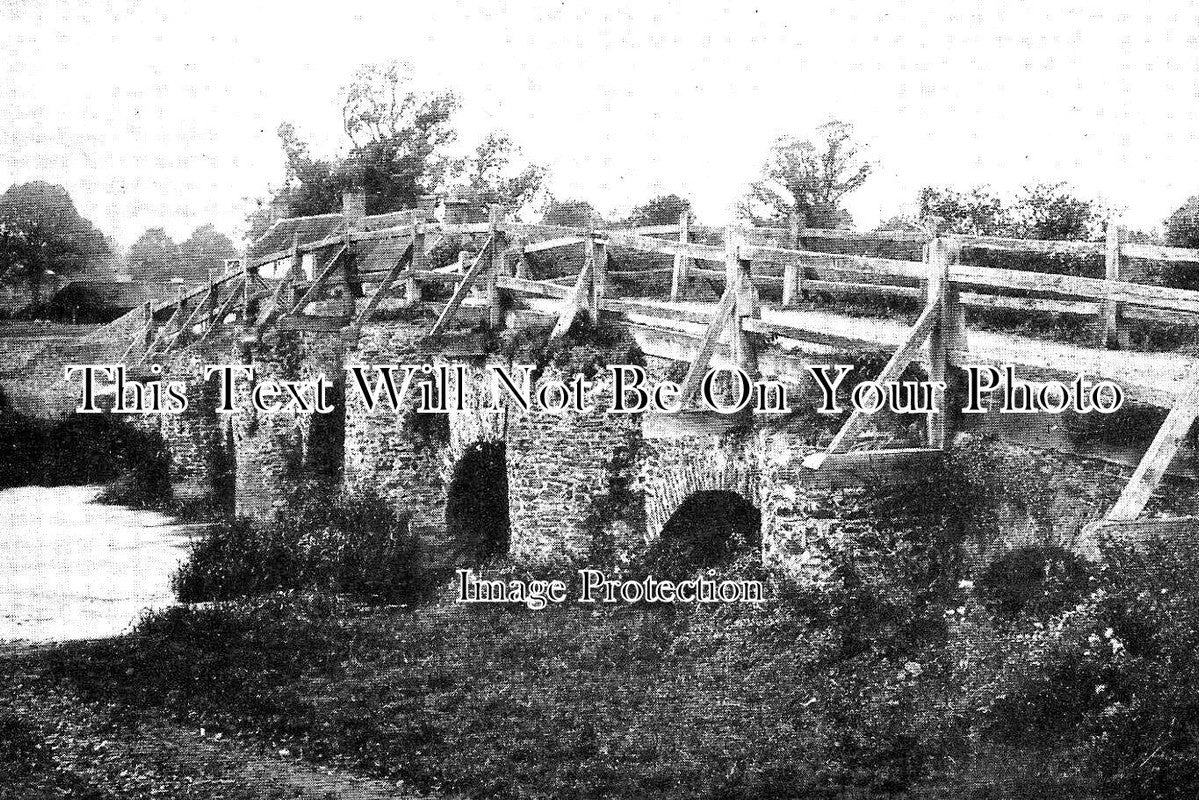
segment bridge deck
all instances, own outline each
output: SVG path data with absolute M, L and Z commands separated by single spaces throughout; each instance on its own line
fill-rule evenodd
M 1156 405 L 1169 406 L 1182 389 L 1186 374 L 1199 364 L 1199 358 L 1176 352 L 1143 352 L 1108 350 L 968 327 L 969 352 L 957 354 L 966 363 L 991 364 L 1016 364 L 1047 375 L 1073 378 L 1080 374 L 1112 380 L 1125 389 L 1130 398 Z M 761 315 L 765 323 L 809 331 L 818 339 L 823 336 L 834 342 L 839 339 L 862 346 L 893 350 L 903 341 L 911 324 L 901 320 L 859 317 L 822 311 L 795 310 L 764 306 Z M 676 330 L 692 335 L 701 335 L 703 325 L 684 321 L 666 320 L 654 314 L 626 314 L 632 322 L 652 327 Z M 676 302 L 637 299 L 637 304 L 664 310 L 711 314 L 716 303 Z M 780 343 L 780 350 L 796 349 L 816 353 L 838 350 L 836 344 L 823 344 L 784 337 Z

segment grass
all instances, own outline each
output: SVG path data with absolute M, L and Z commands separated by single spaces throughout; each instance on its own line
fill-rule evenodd
M 912 727 L 897 720 L 877 721 L 850 696 L 828 691 L 837 674 L 824 659 L 827 636 L 767 619 L 728 628 L 708 615 L 677 617 L 656 611 L 594 612 L 577 606 L 533 612 L 434 606 L 411 611 L 357 613 L 318 601 L 280 599 L 237 609 L 173 610 L 147 621 L 135 637 L 62 650 L 46 661 L 46 674 L 94 699 L 115 700 L 131 708 L 158 708 L 191 727 L 251 734 L 288 748 L 306 760 L 337 765 L 432 792 L 458 792 L 477 797 L 567 796 L 578 797 L 756 797 L 833 796 L 853 785 L 865 790 L 899 786 L 921 757 L 904 741 L 875 746 L 874 724 Z M 895 685 L 890 699 L 901 706 L 911 701 L 912 687 Z M 878 771 L 864 767 L 865 759 L 886 761 Z

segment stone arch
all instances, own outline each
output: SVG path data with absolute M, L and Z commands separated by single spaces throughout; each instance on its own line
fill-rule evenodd
M 698 492 L 725 491 L 736 493 L 760 510 L 760 469 L 742 441 L 735 437 L 703 437 L 654 442 L 642 464 L 638 484 L 645 497 L 646 537 L 647 542 L 657 538 L 668 521 L 688 498 Z
M 508 491 L 506 447 L 502 440 L 480 440 L 466 448 L 455 464 L 445 487 L 445 520 L 446 536 L 454 560 L 477 566 L 490 558 L 507 555 L 510 545 L 510 513 Z
M 712 490 L 704 489 L 688 495 L 664 524 L 654 545 L 658 558 L 665 557 L 664 569 L 685 572 L 717 566 L 745 553 L 761 553 L 763 533 L 763 515 L 760 508 L 739 492 L 726 489 Z

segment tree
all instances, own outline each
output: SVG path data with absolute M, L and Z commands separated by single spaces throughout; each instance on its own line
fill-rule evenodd
M 840 206 L 844 197 L 861 186 L 871 174 L 872 165 L 861 158 L 859 145 L 854 142 L 852 125 L 838 120 L 829 120 L 818 127 L 815 141 L 786 135 L 776 141 L 762 170 L 762 178 L 752 184 L 749 194 L 740 205 L 741 214 L 757 225 L 783 222 L 793 213 L 800 214 L 808 227 L 851 227 L 852 217 Z
M 1045 240 L 1077 240 L 1094 239 L 1100 235 L 1107 211 L 1099 202 L 1074 196 L 1066 183 L 1026 185 L 1008 204 L 985 187 L 976 187 L 965 194 L 951 189 L 923 188 L 919 196 L 920 218 L 937 232 Z
M 229 237 L 219 231 L 210 223 L 197 227 L 179 247 L 180 263 L 178 273 L 187 283 L 200 283 L 206 281 L 211 276 L 218 276 L 223 273 L 225 259 L 237 257 L 237 250 Z
M 529 163 L 522 168 L 514 166 L 514 161 L 520 157 L 520 150 L 505 132 L 495 131 L 486 136 L 476 147 L 472 154 L 454 168 L 450 191 L 456 185 L 461 192 L 471 197 L 481 209 L 495 203 L 514 210 L 530 205 L 543 187 L 547 172 L 544 166 Z
M 690 201 L 676 194 L 656 196 L 646 203 L 635 207 L 623 222 L 630 227 L 668 225 L 677 225 L 682 214 L 689 210 L 691 205 Z
M 135 280 L 151 283 L 167 282 L 176 277 L 182 278 L 180 249 L 163 228 L 155 227 L 147 230 L 131 245 L 128 255 L 130 273 Z
M 467 158 L 453 158 L 448 150 L 458 137 L 452 119 L 461 102 L 451 91 L 419 91 L 412 86 L 412 68 L 401 61 L 361 66 L 343 90 L 342 129 L 350 143 L 347 155 L 330 160 L 315 158 L 289 122 L 277 129 L 286 163 L 283 186 L 275 192 L 275 201 L 281 201 L 291 217 L 340 212 L 340 194 L 348 188 L 367 192 L 367 214 L 386 213 L 415 207 L 419 196 L 456 184 L 480 195 L 483 202 L 500 202 L 510 206 L 525 204 L 541 189 L 546 169 L 532 164 L 514 172 L 511 165 L 519 152 L 505 133 L 490 133 Z M 247 221 L 253 233 L 265 231 L 262 211 L 253 211 Z
M 985 187 L 976 187 L 965 193 L 946 188 L 925 187 L 919 192 L 919 219 L 939 233 L 950 233 L 985 236 L 1001 236 L 1011 233 L 1011 215 L 1001 199 L 993 194 Z
M 40 302 L 41 287 L 48 273 L 67 275 L 82 271 L 109 258 L 111 250 L 105 236 L 80 214 L 64 187 L 40 181 L 9 186 L 0 199 L 0 278 L 22 280 L 27 285 L 34 303 Z
M 585 200 L 569 199 L 563 200 L 551 199 L 546 208 L 542 220 L 543 224 L 573 227 L 585 227 L 590 225 L 593 219 L 600 219 L 592 205 Z
M 1104 222 L 1108 215 L 1108 210 L 1097 201 L 1077 197 L 1071 193 L 1066 183 L 1061 182 L 1054 184 L 1040 184 L 1024 187 L 1014 206 L 1016 227 L 1014 233 L 1021 238 L 1048 240 L 1084 240 L 1095 239 L 1102 235 Z
M 287 209 L 289 216 L 308 216 L 339 211 L 340 199 L 339 190 L 335 180 L 333 163 L 310 156 L 308 145 L 300 139 L 292 123 L 282 123 L 277 130 L 286 163 L 284 185 L 276 197 Z
M 1191 197 L 1165 220 L 1165 237 L 1167 245 L 1172 246 L 1190 248 L 1199 247 L 1199 195 Z

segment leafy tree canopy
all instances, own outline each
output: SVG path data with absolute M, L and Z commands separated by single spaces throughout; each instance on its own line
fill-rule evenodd
M 854 141 L 852 125 L 838 120 L 831 120 L 819 126 L 814 137 L 806 139 L 786 135 L 775 142 L 763 167 L 761 178 L 752 184 L 749 192 L 740 205 L 741 214 L 757 225 L 777 224 L 786 220 L 791 213 L 798 213 L 808 227 L 843 228 L 852 226 L 852 217 L 841 206 L 844 197 L 861 186 L 870 175 L 873 165 L 863 159 L 860 145 Z
M 1191 248 L 1199 247 L 1199 195 L 1188 198 L 1184 205 L 1173 212 L 1165 221 L 1165 235 L 1166 243 L 1171 246 Z
M 1028 185 L 1007 203 L 985 187 L 977 187 L 967 192 L 927 187 L 920 191 L 919 201 L 921 221 L 939 232 L 1045 240 L 1091 240 L 1101 236 L 1108 210 L 1097 201 L 1076 197 L 1066 183 Z
M 361 66 L 343 91 L 341 127 L 350 144 L 346 155 L 330 159 L 317 158 L 289 122 L 277 129 L 286 164 L 283 187 L 275 193 L 291 217 L 340 212 L 342 190 L 359 189 L 366 191 L 368 215 L 414 208 L 420 195 L 442 190 L 467 192 L 484 204 L 494 202 L 516 207 L 528 204 L 543 186 L 546 168 L 535 165 L 516 166 L 520 151 L 504 132 L 492 132 L 466 157 L 455 157 L 450 151 L 458 136 L 452 120 L 461 102 L 451 91 L 425 91 L 414 88 L 411 66 L 399 61 Z M 260 212 L 250 216 L 251 237 L 265 229 Z
M 668 225 L 678 224 L 682 213 L 689 211 L 691 206 L 691 201 L 676 194 L 668 194 L 655 197 L 646 203 L 635 207 L 623 222 L 629 227 Z
M 136 280 L 147 282 L 167 282 L 174 278 L 185 278 L 181 271 L 182 261 L 179 245 L 160 226 L 146 230 L 130 247 L 127 258 L 131 275 Z
M 25 281 L 35 302 L 40 299 L 40 287 L 49 272 L 66 275 L 80 272 L 92 265 L 105 262 L 113 255 L 108 240 L 92 223 L 81 215 L 64 187 L 40 181 L 11 185 L 0 197 L 0 279 Z
M 584 227 L 590 225 L 593 218 L 602 221 L 594 208 L 588 201 L 575 199 L 551 199 L 545 209 L 542 221 L 548 225 L 556 225 L 574 227 Z
M 237 250 L 230 238 L 219 231 L 211 224 L 205 224 L 196 228 L 184 242 L 179 245 L 180 263 L 179 275 L 190 283 L 206 282 L 210 275 L 215 276 L 223 273 L 225 259 L 237 257 Z

